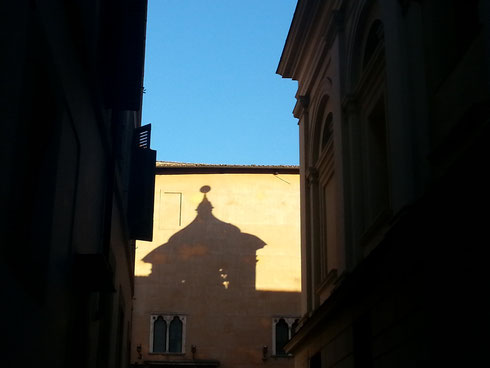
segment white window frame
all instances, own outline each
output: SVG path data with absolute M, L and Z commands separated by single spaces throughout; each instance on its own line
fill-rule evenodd
M 151 314 L 150 318 L 149 351 L 152 354 L 164 354 L 168 355 L 185 354 L 186 328 L 186 315 L 179 314 L 163 313 L 158 314 Z M 173 317 L 178 317 L 182 323 L 182 343 L 181 341 L 182 350 L 179 352 L 169 352 L 169 332 L 170 322 L 175 318 Z M 158 317 L 162 317 L 167 324 L 166 335 L 166 343 L 165 352 L 153 352 L 154 328 L 154 323 Z
M 287 323 L 288 327 L 288 341 L 290 341 L 293 335 L 292 327 L 295 322 L 296 321 L 300 319 L 299 317 L 285 317 L 281 316 L 279 317 L 274 317 L 272 320 L 272 354 L 273 356 L 282 357 L 292 356 L 292 354 L 288 354 L 284 355 L 282 354 L 278 355 L 276 351 L 276 326 L 278 322 L 282 319 Z

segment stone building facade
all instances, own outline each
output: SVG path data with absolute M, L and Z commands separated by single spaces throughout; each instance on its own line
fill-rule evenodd
M 299 198 L 299 167 L 203 165 L 158 162 L 155 191 L 154 237 L 152 242 L 137 241 L 135 291 L 132 334 L 131 362 L 134 366 L 207 367 L 264 367 L 293 368 L 293 358 L 284 352 L 283 347 L 290 337 L 299 314 L 301 280 L 300 263 Z
M 489 238 L 486 226 L 489 201 L 487 176 L 490 105 L 490 3 L 486 1 L 299 0 L 277 71 L 283 77 L 298 81 L 297 101 L 293 114 L 299 119 L 302 232 L 302 317 L 295 336 L 285 349 L 295 355 L 296 367 L 391 367 L 460 365 L 489 365 L 486 347 L 489 337 L 488 299 L 485 295 L 487 262 L 483 252 Z

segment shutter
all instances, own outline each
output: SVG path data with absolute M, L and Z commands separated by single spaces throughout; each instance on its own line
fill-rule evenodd
M 156 151 L 149 148 L 150 144 L 151 124 L 135 129 L 132 150 L 131 167 L 128 206 L 128 219 L 130 239 L 136 239 L 150 241 L 152 240 L 153 228 L 154 195 L 155 179 Z

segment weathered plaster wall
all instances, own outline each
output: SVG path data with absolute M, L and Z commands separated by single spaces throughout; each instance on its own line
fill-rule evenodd
M 197 346 L 195 359 L 218 359 L 223 367 L 250 367 L 264 364 L 261 347 L 268 346 L 269 350 L 266 362 L 269 366 L 292 367 L 293 359 L 269 357 L 272 351 L 272 317 L 277 316 L 299 317 L 299 294 L 301 288 L 299 210 L 299 175 L 289 174 L 207 174 L 157 175 L 155 191 L 154 237 L 152 242 L 138 242 L 136 253 L 136 279 L 133 318 L 133 334 L 132 363 L 148 360 L 187 360 L 192 358 L 191 345 Z M 174 313 L 186 315 L 185 353 L 180 355 L 149 354 L 150 326 L 150 315 L 155 313 Z M 140 343 L 142 347 L 142 359 L 138 359 L 135 348 Z

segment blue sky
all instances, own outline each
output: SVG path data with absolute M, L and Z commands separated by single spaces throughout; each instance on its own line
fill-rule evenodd
M 295 102 L 297 82 L 283 78 L 275 73 L 287 35 L 297 0 L 149 0 L 148 15 L 143 110 L 143 124 L 152 123 L 152 148 L 157 150 L 157 160 L 170 161 L 219 164 L 297 165 L 299 161 L 298 126 L 292 112 Z

